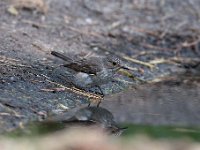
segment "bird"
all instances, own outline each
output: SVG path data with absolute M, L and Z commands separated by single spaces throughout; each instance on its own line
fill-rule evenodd
M 60 121 L 63 123 L 68 126 L 77 125 L 84 126 L 88 126 L 95 125 L 103 129 L 110 134 L 116 135 L 120 135 L 128 128 L 126 127 L 119 127 L 115 121 L 114 122 L 114 117 L 112 113 L 106 109 L 102 107 L 97 107 L 92 106 L 88 107 L 84 107 L 78 110 L 71 118 L 64 120 Z
M 51 54 L 65 61 L 65 63 L 63 66 L 71 69 L 77 72 L 81 72 L 89 74 L 93 74 L 95 75 L 99 72 L 106 68 L 107 69 L 114 69 L 118 68 L 127 69 L 128 71 L 128 67 L 121 65 L 121 62 L 119 58 L 114 56 L 109 55 L 106 57 L 89 56 L 92 54 L 90 53 L 83 53 L 83 52 L 78 54 L 70 53 L 63 54 L 55 51 L 51 51 Z
M 114 76 L 115 72 L 120 68 L 110 69 L 105 69 L 105 68 L 101 70 L 103 71 L 97 72 L 97 74 L 95 75 L 93 75 L 81 72 L 75 73 L 73 73 L 65 71 L 61 76 L 66 79 L 73 85 L 78 88 L 86 90 L 86 89 L 94 87 L 98 87 L 102 93 L 100 94 L 104 95 L 102 91 L 101 90 L 100 86 L 109 82 L 110 81 L 114 81 Z
M 129 68 L 123 65 L 121 65 L 121 60 L 116 57 L 112 56 L 102 57 L 93 56 L 89 57 L 90 54 L 83 54 L 85 53 L 76 54 L 68 53 L 65 55 L 55 51 L 51 51 L 51 54 L 62 59 L 67 62 L 63 65 L 63 66 L 71 69 L 75 71 L 73 73 L 69 72 L 66 72 L 66 74 L 62 75 L 64 78 L 68 79 L 69 82 L 76 87 L 81 89 L 86 90 L 89 88 L 96 87 L 100 90 L 100 94 L 104 97 L 104 93 L 101 88 L 101 85 L 105 84 L 111 81 L 114 81 L 114 76 L 117 71 L 122 68 L 123 69 L 129 70 Z

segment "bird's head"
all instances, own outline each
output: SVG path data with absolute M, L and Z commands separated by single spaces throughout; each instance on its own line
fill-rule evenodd
M 107 57 L 107 61 L 105 63 L 107 68 L 108 67 L 110 69 L 116 69 L 117 70 L 122 69 L 129 70 L 129 68 L 124 65 L 126 64 L 122 64 L 124 63 L 117 57 L 112 55 L 110 55 Z

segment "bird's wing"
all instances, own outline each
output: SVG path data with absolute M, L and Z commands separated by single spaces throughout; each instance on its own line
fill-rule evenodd
M 55 51 L 51 51 L 51 53 L 52 55 L 57 57 L 68 62 L 74 61 L 71 59 L 73 58 L 66 56 L 68 55 L 62 54 L 60 53 Z

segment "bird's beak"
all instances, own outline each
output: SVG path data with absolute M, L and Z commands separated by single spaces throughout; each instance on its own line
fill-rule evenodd
M 120 127 L 117 125 L 112 125 L 112 128 L 119 130 L 127 130 L 129 128 L 127 127 Z
M 121 69 L 130 70 L 127 66 L 120 66 Z
M 115 136 L 119 136 L 126 130 L 127 130 L 128 127 L 122 127 L 124 128 L 118 127 L 117 126 L 113 128 L 115 129 L 113 131 L 112 129 L 112 134 L 117 135 Z
M 129 128 L 127 127 L 123 127 L 118 129 L 122 130 L 127 130 Z

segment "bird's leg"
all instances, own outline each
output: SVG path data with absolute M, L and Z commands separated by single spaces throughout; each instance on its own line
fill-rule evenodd
M 97 86 L 100 91 L 102 96 L 104 97 L 104 95 L 103 91 L 100 86 Z M 97 105 L 97 107 L 99 107 L 101 103 L 101 100 L 100 100 Z
M 97 86 L 97 87 L 100 91 L 102 96 L 104 97 L 104 95 L 103 91 L 100 86 Z
M 97 107 L 99 107 L 101 103 L 101 100 L 100 100 L 97 105 Z

